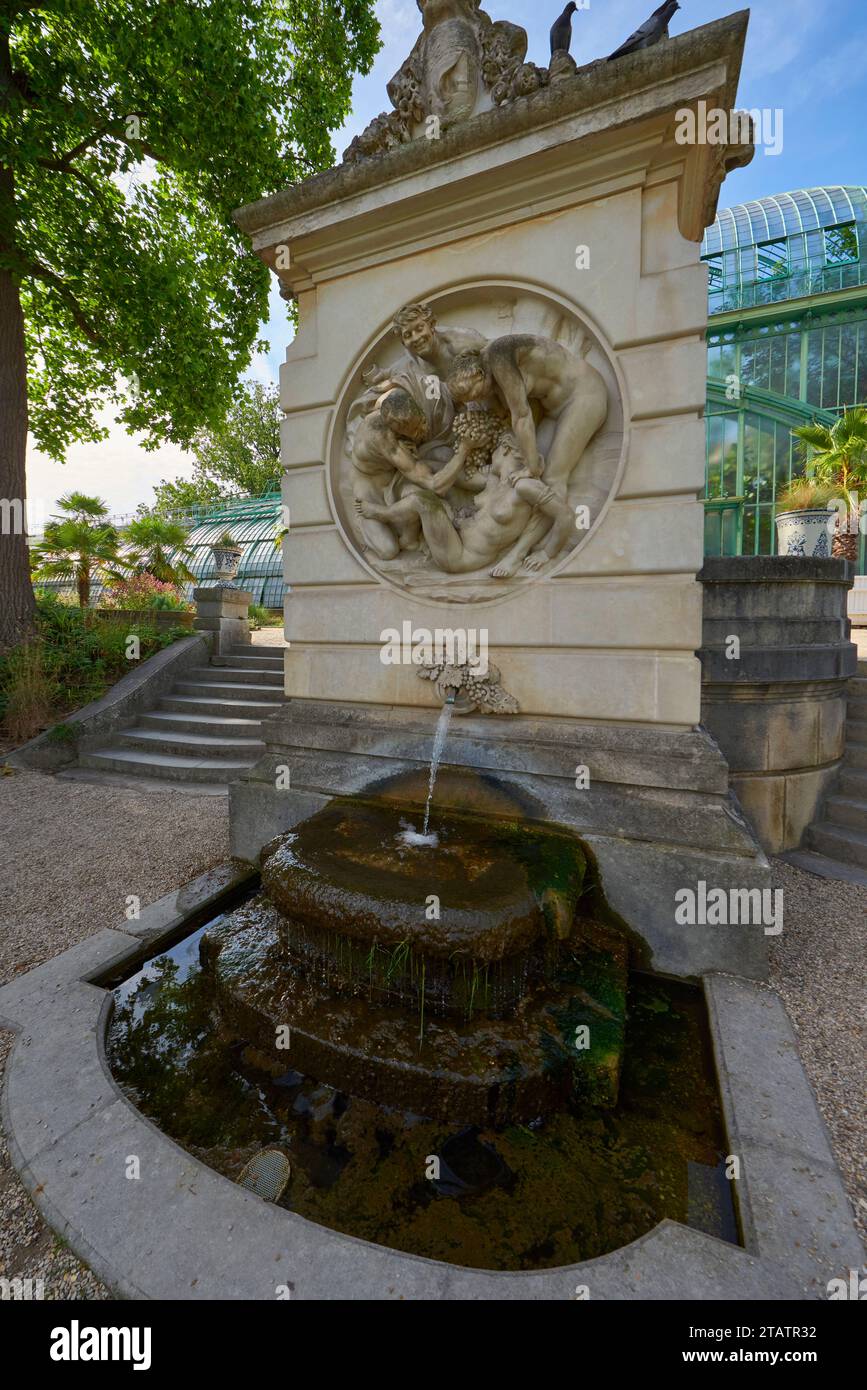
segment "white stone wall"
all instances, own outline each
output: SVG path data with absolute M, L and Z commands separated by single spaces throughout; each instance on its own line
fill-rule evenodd
M 699 720 L 700 688 L 701 594 L 695 576 L 702 563 L 704 435 L 706 277 L 695 245 L 678 234 L 676 215 L 677 181 L 672 179 L 595 196 L 591 185 L 547 215 L 526 207 L 522 219 L 384 259 L 368 252 L 357 265 L 320 278 L 316 288 L 300 296 L 301 327 L 282 372 L 284 493 L 292 525 L 285 545 L 286 601 L 287 693 L 297 697 L 423 705 L 434 703 L 433 689 L 410 668 L 381 665 L 379 633 L 408 619 L 418 626 L 488 628 L 490 648 L 506 684 L 526 713 L 689 726 Z M 403 302 L 430 297 L 456 283 L 486 280 L 530 284 L 575 306 L 612 350 L 623 379 L 627 450 L 622 478 L 604 519 L 560 573 L 495 604 L 433 604 L 409 598 L 376 579 L 349 549 L 329 501 L 326 473 L 330 430 L 348 373 Z M 589 247 L 590 268 L 576 269 L 576 246 Z

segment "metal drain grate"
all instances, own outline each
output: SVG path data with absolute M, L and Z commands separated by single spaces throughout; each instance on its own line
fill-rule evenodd
M 266 1149 L 255 1155 L 245 1166 L 238 1179 L 239 1185 L 254 1193 L 266 1201 L 277 1202 L 283 1194 L 291 1176 L 291 1166 L 287 1157 L 282 1151 L 275 1149 Z

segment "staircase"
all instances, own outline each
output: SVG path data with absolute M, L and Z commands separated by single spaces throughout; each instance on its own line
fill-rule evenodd
M 855 880 L 867 882 L 867 662 L 859 661 L 856 676 L 849 681 L 846 729 L 846 746 L 838 777 L 831 794 L 826 798 L 821 809 L 822 819 L 812 824 L 806 832 L 805 849 L 815 855 L 840 864 L 852 866 Z
M 235 646 L 203 667 L 189 669 L 153 709 L 140 715 L 136 726 L 117 731 L 104 746 L 81 752 L 77 766 L 57 774 L 65 779 L 122 785 L 144 789 L 175 790 L 220 795 L 258 760 L 265 748 L 262 722 L 285 699 L 282 648 Z

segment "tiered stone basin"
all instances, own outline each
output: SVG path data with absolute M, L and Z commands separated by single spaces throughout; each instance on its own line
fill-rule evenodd
M 581 841 L 563 828 L 526 822 L 521 808 L 502 787 L 474 773 L 445 770 L 446 813 L 432 817 L 436 846 L 406 845 L 401 831 L 418 822 L 425 781 L 420 775 L 395 779 L 363 797 L 338 798 L 263 851 L 262 893 L 204 936 L 201 956 L 212 973 L 223 1026 L 253 1046 L 264 1067 L 296 1069 L 352 1094 L 431 1117 L 486 1123 L 529 1119 L 566 1097 L 609 1106 L 616 1101 L 624 1034 L 628 944 L 625 933 L 593 916 L 599 900 Z

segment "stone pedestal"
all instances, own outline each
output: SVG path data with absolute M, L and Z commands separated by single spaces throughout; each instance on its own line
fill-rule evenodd
M 194 589 L 194 600 L 196 604 L 195 629 L 213 634 L 212 656 L 224 656 L 233 646 L 251 643 L 248 613 L 253 596 L 247 591 L 222 585 Z
M 465 71 L 476 97 L 460 110 L 423 55 L 452 40 L 431 9 L 417 47 L 388 89 L 397 111 L 372 123 L 339 167 L 237 212 L 236 219 L 299 308 L 299 329 L 281 373 L 283 496 L 292 523 L 285 542 L 287 707 L 269 725 L 268 754 L 231 793 L 233 851 L 247 857 L 336 792 L 362 791 L 372 779 L 428 762 L 441 694 L 410 660 L 384 659 L 389 633 L 481 633 L 519 716 L 453 719 L 443 761 L 486 769 L 532 795 L 532 816 L 574 826 L 597 853 L 606 897 L 650 943 L 656 968 L 687 975 L 714 968 L 762 974 L 765 943 L 760 928 L 681 927 L 675 923 L 675 893 L 692 883 L 753 888 L 767 883 L 767 862 L 729 794 L 726 763 L 699 726 L 703 531 L 707 278 L 698 250 L 727 169 L 750 160 L 753 146 L 679 141 L 683 112 L 734 105 L 747 19 L 743 12 L 615 61 L 576 67 L 562 55 L 547 71 L 523 62 L 517 26 L 494 26 L 469 3 Z M 437 491 L 429 475 L 454 467 L 468 420 L 477 409 L 488 412 L 491 436 L 452 486 Z M 279 770 L 289 766 L 292 790 L 278 790 Z
M 715 738 L 730 767 L 732 786 L 764 849 L 774 853 L 797 847 L 838 769 L 844 751 L 847 680 L 856 673 L 857 649 L 849 639 L 847 600 L 854 569 L 845 560 L 786 557 L 708 558 L 701 575 L 705 596 L 701 658 L 703 669 L 702 722 Z

